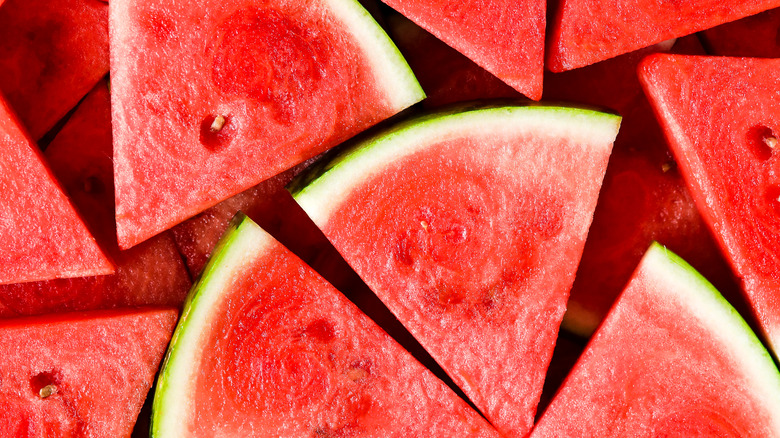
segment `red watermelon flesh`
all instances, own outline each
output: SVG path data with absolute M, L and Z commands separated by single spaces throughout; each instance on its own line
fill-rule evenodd
M 116 272 L 110 275 L 74 278 L 6 285 L 0 286 L 0 316 L 27 315 L 79 310 L 86 310 L 143 305 L 159 305 L 180 306 L 191 284 L 190 279 L 171 236 L 165 233 L 127 251 L 120 251 L 117 245 L 114 222 L 113 169 L 111 157 L 111 134 L 110 99 L 107 83 L 102 80 L 87 96 L 45 152 L 52 170 L 61 182 L 102 246 L 107 249 L 116 262 Z
M 112 58 L 112 96 L 115 148 L 116 216 L 120 248 L 128 248 L 335 145 L 420 100 L 424 96 L 400 55 L 368 13 L 353 1 L 315 0 L 268 2 L 253 0 L 145 1 L 119 0 L 110 2 Z
M 154 437 L 269 436 L 302 437 L 429 437 L 440 436 L 499 437 L 490 425 L 415 360 L 341 294 L 245 216 L 239 215 L 230 227 L 189 298 L 162 371 L 155 394 L 152 433 Z
M 636 74 L 636 66 L 644 56 L 655 51 L 666 50 L 666 46 L 655 46 L 627 54 L 580 69 L 561 73 L 548 73 L 546 77 L 545 98 L 607 107 L 623 115 L 621 129 L 615 143 L 583 254 L 570 296 L 564 321 L 564 327 L 582 336 L 590 336 L 607 313 L 622 290 L 651 242 L 659 241 L 688 260 L 734 302 L 738 302 L 739 288 L 687 190 L 658 124 L 644 96 Z
M 100 437 L 111 438 L 129 436 L 164 353 L 177 319 L 177 311 L 172 309 L 150 309 L 146 310 L 86 312 L 14 319 L 0 322 L 0 350 L 4 353 L 0 367 L 0 437 Z
M 687 1 L 673 0 L 638 0 L 628 3 L 621 0 L 561 0 L 554 20 L 551 24 L 551 36 L 548 48 L 546 66 L 555 73 L 588 65 L 670 39 L 686 35 L 779 6 L 780 0 L 691 0 Z
M 780 437 L 780 375 L 768 352 L 741 318 L 707 281 L 681 259 L 655 243 L 646 255 L 613 309 L 593 337 L 559 392 L 534 428 L 530 438 L 561 437 Z
M 0 94 L 0 148 L 3 152 L 0 156 L 0 247 L 0 284 L 94 275 L 110 274 L 114 271 L 113 265 L 99 247 L 51 172 L 46 166 L 40 152 Z
M 494 98 L 516 98 L 521 96 L 517 91 L 460 53 L 401 15 L 393 12 L 387 19 L 389 31 L 394 40 L 415 74 L 427 96 L 422 103 L 425 107 L 432 108 L 455 102 Z
M 500 107 L 436 113 L 406 122 L 353 147 L 293 185 L 294 196 L 348 262 L 499 431 L 506 436 L 523 436 L 530 430 L 567 298 L 575 273 L 618 122 L 615 116 L 570 108 Z
M 109 70 L 108 23 L 108 6 L 101 2 L 90 0 L 5 0 L 0 7 L 0 88 L 34 140 L 39 139 L 76 105 Z
M 780 285 L 780 200 L 780 181 L 777 176 L 778 160 L 776 148 L 780 131 L 780 59 L 674 56 L 656 56 L 646 58 L 640 69 L 640 78 L 659 118 L 691 192 L 706 222 L 710 226 L 739 277 L 759 322 L 776 352 L 780 346 L 780 301 L 776 298 Z
M 524 95 L 534 100 L 540 100 L 542 93 L 542 84 L 546 14 L 544 0 L 515 1 L 509 0 L 382 0 L 388 5 L 416 23 Z
M 709 29 L 701 33 L 709 52 L 714 55 L 773 58 L 780 58 L 780 7 Z

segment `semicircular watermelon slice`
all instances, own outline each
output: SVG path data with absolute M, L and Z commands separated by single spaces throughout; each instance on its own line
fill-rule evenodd
M 240 0 L 152 1 L 118 0 L 110 2 L 112 107 L 113 116 L 117 230 L 120 247 L 128 248 L 337 144 L 425 97 L 401 55 L 381 28 L 355 0 Z
M 529 438 L 588 437 L 774 437 L 780 436 L 780 374 L 767 351 L 742 318 L 709 283 L 684 261 L 655 243 L 647 252 L 623 293 L 573 369 L 557 395 L 536 426 Z
M 232 436 L 315 437 L 473 437 L 498 438 L 497 432 L 464 402 L 322 278 L 247 217 L 239 213 L 219 243 L 197 284 L 193 286 L 158 381 L 153 408 L 152 435 L 157 438 Z
M 491 422 L 505 436 L 522 437 L 530 430 L 568 295 L 580 257 L 620 117 L 571 107 L 508 107 L 462 108 L 415 118 L 356 145 L 304 175 L 291 189 L 296 199 L 353 268 Z
M 780 137 L 780 59 L 772 59 L 654 55 L 645 59 L 640 66 L 640 79 L 662 125 L 695 202 L 742 283 L 750 304 L 775 353 L 780 354 L 780 230 L 780 153 L 777 148 Z

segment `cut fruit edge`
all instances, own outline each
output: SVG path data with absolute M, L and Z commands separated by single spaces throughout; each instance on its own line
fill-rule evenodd
M 563 137 L 596 147 L 611 147 L 620 125 L 621 117 L 616 115 L 578 107 L 524 106 L 505 106 L 463 105 L 443 111 L 435 112 L 410 119 L 372 137 L 354 144 L 334 158 L 314 164 L 310 171 L 305 172 L 290 183 L 288 189 L 314 222 L 321 227 L 352 190 L 391 162 L 463 133 L 537 132 L 545 136 Z M 518 119 L 520 113 L 526 117 Z

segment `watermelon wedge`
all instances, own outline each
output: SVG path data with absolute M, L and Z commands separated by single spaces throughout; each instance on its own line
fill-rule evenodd
M 544 0 L 528 0 L 524 1 L 504 0 L 483 1 L 479 0 L 462 0 L 455 2 L 448 0 L 382 0 L 388 5 L 416 23 L 524 95 L 538 101 L 542 95 L 546 12 Z
M 517 91 L 460 53 L 401 15 L 396 13 L 390 13 L 387 18 L 388 31 L 409 64 L 427 96 L 422 105 L 429 109 L 451 103 L 494 98 L 522 98 Z
M 106 249 L 116 263 L 115 274 L 90 277 L 83 277 L 0 285 L 0 317 L 145 305 L 181 306 L 191 283 L 190 279 L 171 236 L 165 233 L 126 251 L 120 251 L 117 244 L 114 218 L 113 175 L 110 100 L 107 83 L 102 80 L 86 97 L 45 151 L 45 155 L 53 172 L 62 184 L 102 247 Z
M 607 107 L 623 116 L 620 132 L 617 136 L 577 274 L 568 302 L 563 327 L 581 336 L 589 337 L 607 314 L 652 241 L 658 241 L 686 259 L 733 302 L 741 293 L 708 228 L 700 216 L 679 172 L 652 109 L 643 94 L 636 72 L 639 61 L 649 53 L 679 49 L 682 39 L 670 48 L 668 44 L 661 44 L 626 54 L 579 69 L 560 73 L 546 73 L 545 78 L 545 98 Z M 685 37 L 697 43 L 696 37 Z
M 87 312 L 0 321 L 0 350 L 3 354 L 0 370 L 0 435 L 7 437 L 89 437 L 102 438 L 129 437 L 176 323 L 177 311 L 172 309 L 145 309 L 147 310 Z
M 117 230 L 120 248 L 128 248 L 339 143 L 374 124 L 421 100 L 424 96 L 403 58 L 371 16 L 355 0 L 309 0 L 268 2 L 253 0 L 144 1 L 120 0 L 110 2 L 114 143 Z
M 780 200 L 780 182 L 777 178 L 778 159 L 776 150 L 780 128 L 780 59 L 675 56 L 654 55 L 646 59 L 640 67 L 640 78 L 661 122 L 684 177 L 699 208 L 742 282 L 749 301 L 776 354 L 780 351 L 780 301 L 776 298 L 780 287 Z
M 780 6 L 780 0 L 687 0 L 636 0 L 628 3 L 621 0 L 561 0 L 556 15 L 551 24 L 551 36 L 548 48 L 546 66 L 555 73 L 588 65 L 670 39 L 686 35 Z
M 0 4 L 0 92 L 4 93 L 10 105 L 16 112 L 33 139 L 39 139 L 76 105 L 109 70 L 108 21 L 108 6 L 98 1 L 72 0 L 6 0 Z
M 292 183 L 294 197 L 360 276 L 436 360 L 503 436 L 523 436 L 530 430 L 569 291 L 572 284 L 619 121 L 617 116 L 574 108 L 508 106 L 504 107 L 462 108 L 426 115 L 403 123 L 351 147 L 332 160 L 321 164 Z
M 702 276 L 681 259 L 656 243 L 648 251 L 625 290 L 603 324 L 596 333 L 559 392 L 534 429 L 531 438 L 556 437 L 617 437 L 640 436 L 667 437 L 780 437 L 780 375 L 767 351 L 739 315 Z
M 0 148 L 3 152 L 0 156 L 0 284 L 83 276 L 108 274 L 114 271 L 113 265 L 99 247 L 50 171 L 45 165 L 40 151 L 24 130 L 1 94 L 0 97 Z
M 715 55 L 730 56 L 774 58 L 780 58 L 780 7 L 709 29 L 701 33 L 709 52 Z
M 326 437 L 371 436 L 384 437 L 435 436 L 499 437 L 493 428 L 318 275 L 244 215 L 238 215 L 222 239 L 197 284 L 193 287 L 169 350 L 155 393 L 152 432 L 154 437 L 244 436 Z

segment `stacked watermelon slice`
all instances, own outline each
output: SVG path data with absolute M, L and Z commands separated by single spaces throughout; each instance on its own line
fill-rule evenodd
M 723 1 L 563 0 L 558 2 L 374 0 L 113 0 L 0 0 L 0 353 L 0 436 L 147 436 L 240 436 L 352 437 L 357 436 L 780 436 L 780 374 L 762 342 L 780 349 L 780 183 L 776 159 L 780 134 L 778 0 Z M 158 375 L 154 398 L 146 396 Z

